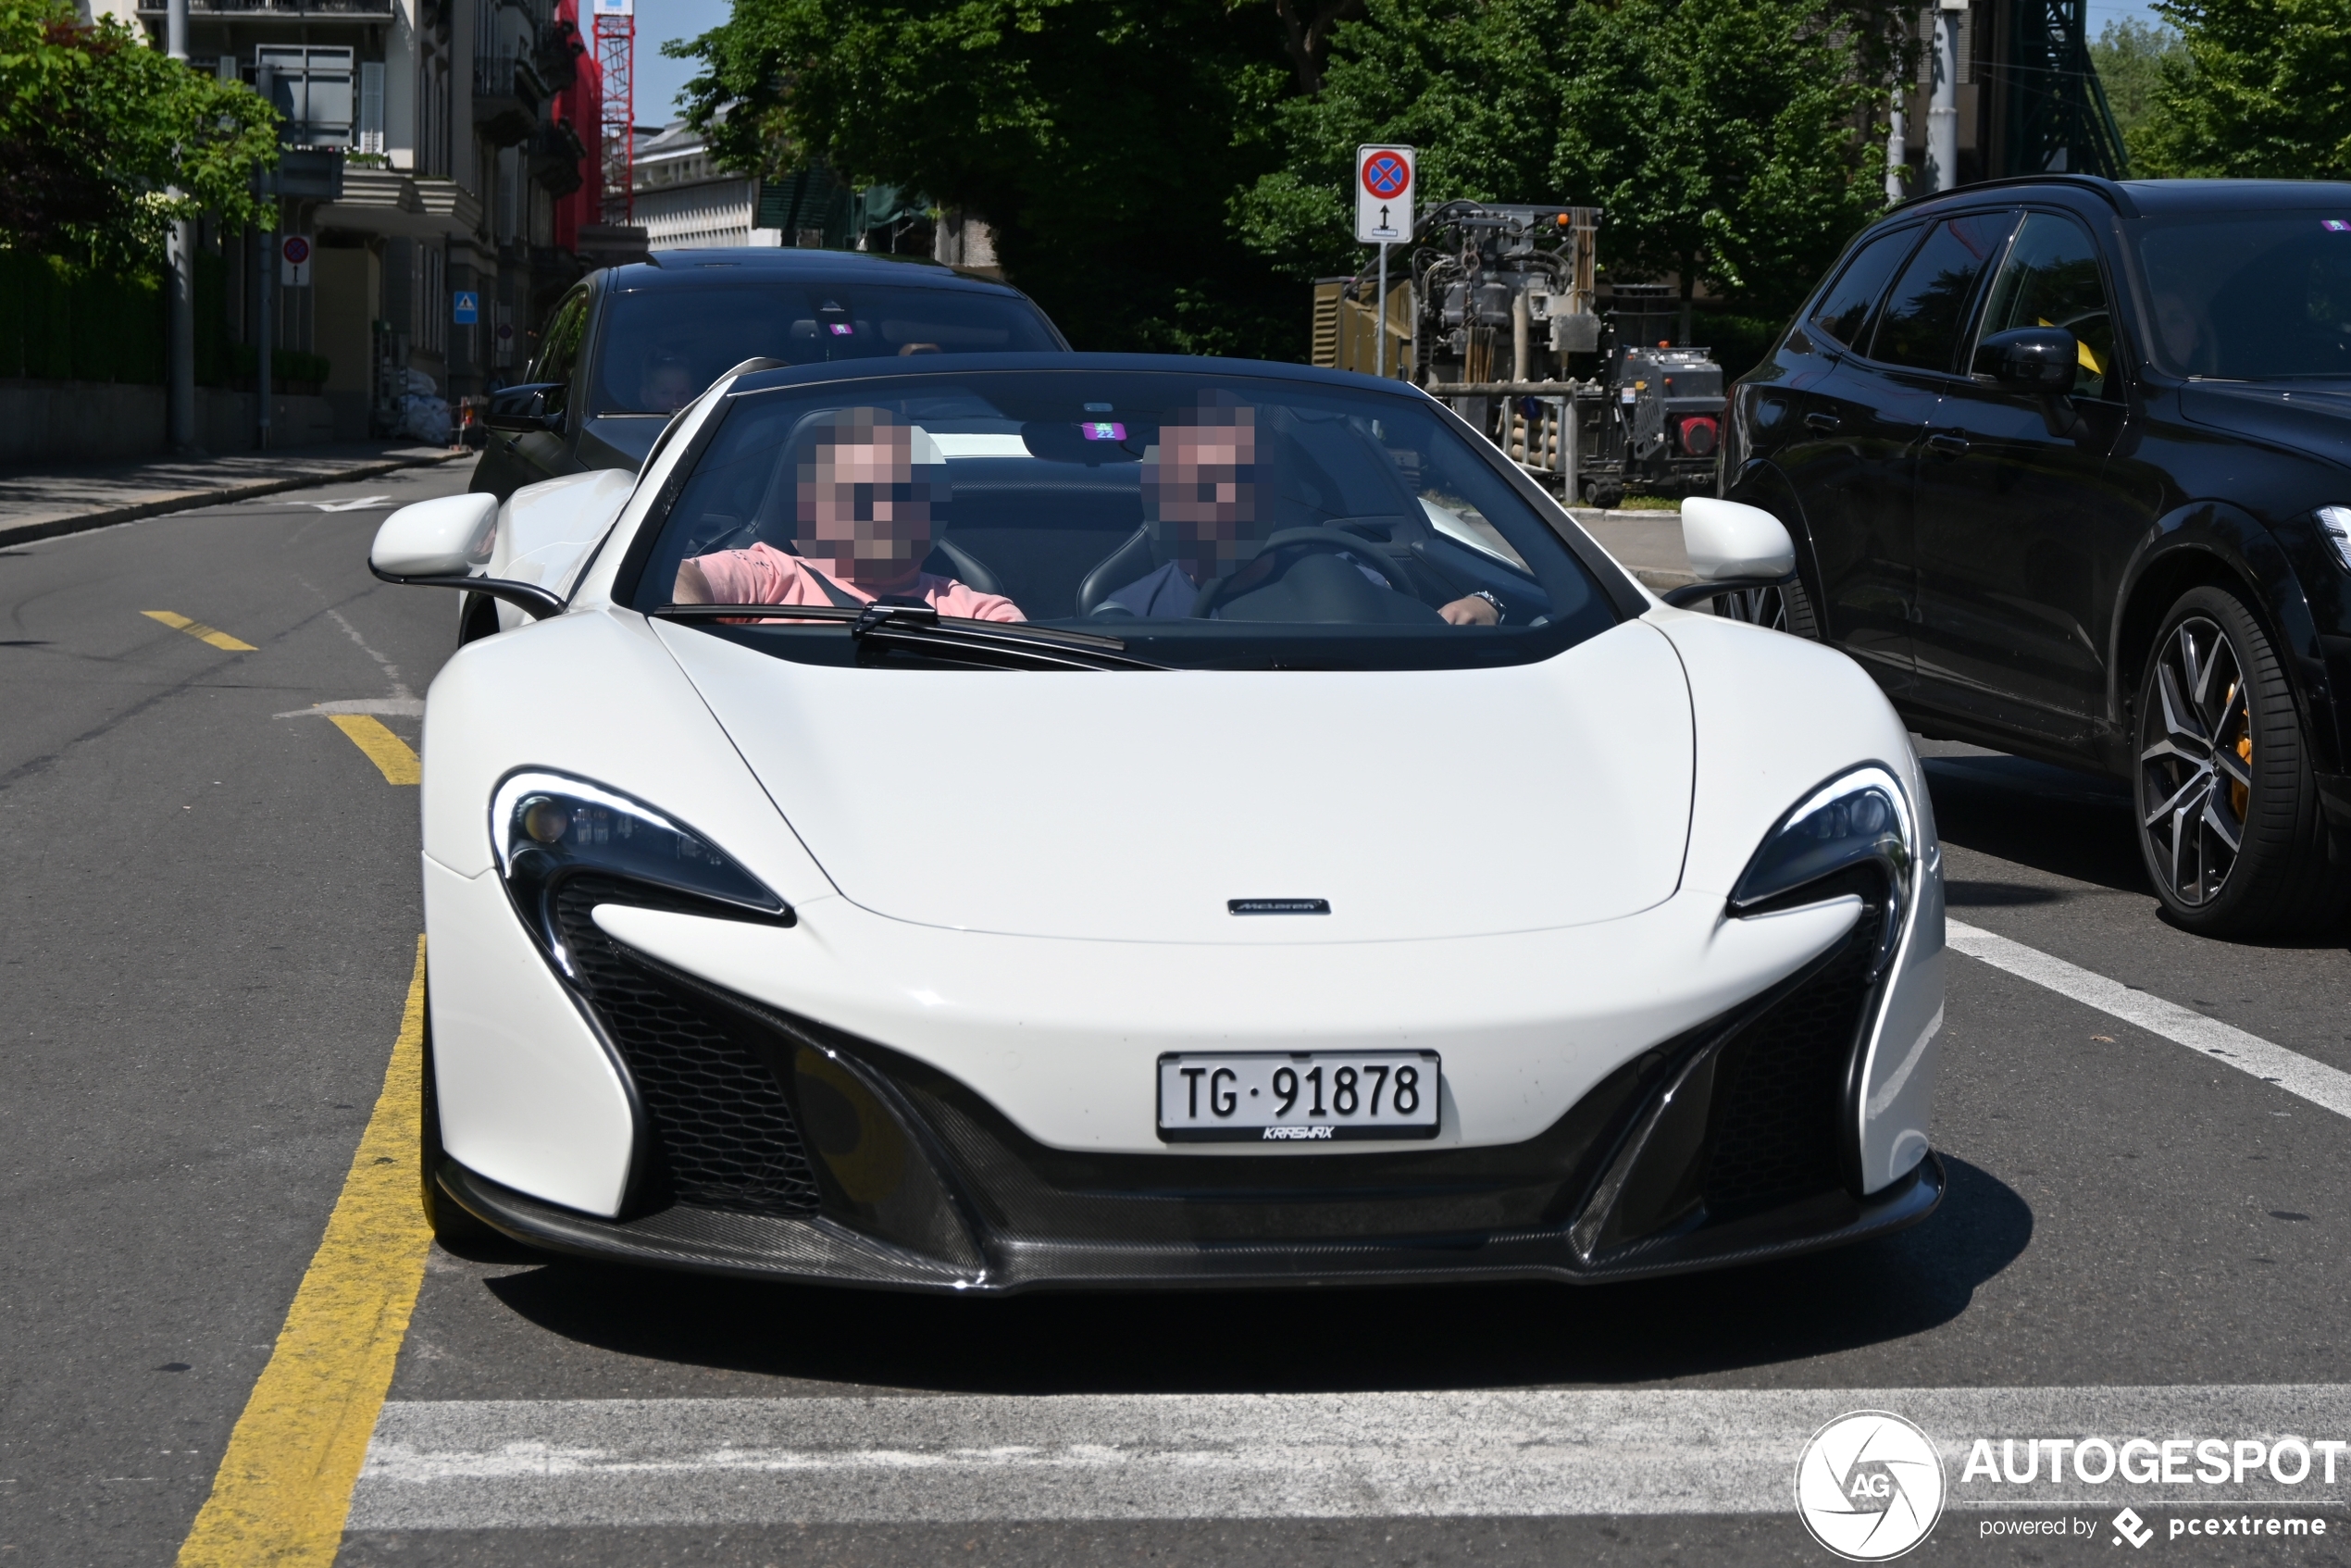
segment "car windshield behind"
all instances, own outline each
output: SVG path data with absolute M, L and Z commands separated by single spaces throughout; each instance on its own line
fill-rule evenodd
M 2173 374 L 2220 379 L 2351 378 L 2351 208 L 2338 214 L 2311 210 L 2273 213 L 2223 213 L 2146 222 L 2136 242 L 2148 286 L 2157 359 Z
M 728 370 L 748 358 L 768 357 L 794 365 L 928 354 L 1056 352 L 1063 346 L 1036 308 L 1021 298 L 973 289 L 774 281 L 631 291 L 615 294 L 609 304 L 592 413 L 672 413 Z
M 984 371 L 777 388 L 736 394 L 653 545 L 632 602 L 646 612 L 669 604 L 828 605 L 824 621 L 702 617 L 697 624 L 790 659 L 860 662 L 843 616 L 874 602 L 934 609 L 941 616 L 1111 637 L 1134 660 L 1172 667 L 1437 668 L 1519 663 L 1547 656 L 1613 625 L 1617 615 L 1597 580 L 1487 454 L 1414 399 L 1310 382 L 1229 375 L 1083 370 Z

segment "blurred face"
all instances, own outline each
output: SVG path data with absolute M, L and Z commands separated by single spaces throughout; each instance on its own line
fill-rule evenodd
M 912 579 L 933 544 L 928 487 L 916 483 L 910 429 L 902 425 L 875 423 L 847 427 L 832 443 L 816 446 L 813 463 L 803 467 L 800 482 L 798 549 L 804 556 L 827 560 L 835 575 L 867 589 Z
M 1227 575 L 1238 561 L 1239 544 L 1255 520 L 1256 434 L 1251 409 L 1234 410 L 1234 424 L 1166 424 L 1160 432 L 1157 463 L 1143 475 L 1159 519 L 1171 526 L 1166 532 L 1176 558 L 1196 582 Z
M 640 403 L 644 411 L 673 412 L 691 400 L 697 389 L 693 386 L 691 372 L 686 366 L 673 361 L 658 364 L 649 368 L 641 380 Z
M 2155 301 L 2158 326 L 2171 363 L 2184 367 L 2193 365 L 2201 336 L 2195 313 L 2185 302 L 2174 294 L 2158 294 Z

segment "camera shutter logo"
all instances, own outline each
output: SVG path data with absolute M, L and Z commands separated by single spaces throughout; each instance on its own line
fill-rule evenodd
M 1821 1427 L 1805 1446 L 1796 1472 L 1796 1497 L 1798 1513 L 1814 1538 L 1835 1555 L 1854 1562 L 1881 1562 L 1902 1555 L 1930 1535 L 1945 1502 L 1945 1473 L 1939 1453 L 1921 1429 L 1897 1414 L 1865 1411 L 1844 1415 Z

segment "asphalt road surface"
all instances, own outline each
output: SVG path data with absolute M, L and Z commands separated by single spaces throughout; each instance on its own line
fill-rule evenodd
M 2202 941 L 2158 921 L 2116 786 L 1996 755 L 1949 754 L 1932 763 L 1956 942 L 1935 1135 L 1954 1181 L 1941 1212 L 1906 1235 L 1830 1255 L 1686 1280 L 1587 1289 L 1544 1286 L 947 1300 L 768 1287 L 433 1249 L 382 1400 L 344 1437 L 358 1480 L 322 1514 L 325 1546 L 274 1561 L 364 1564 L 1828 1562 L 1794 1512 L 1794 1458 L 1822 1422 L 1862 1407 L 1907 1414 L 1942 1445 L 1950 1499 L 1916 1561 L 2135 1560 L 2113 1518 L 2127 1504 L 2147 1555 L 2216 1562 L 2351 1560 L 2351 1452 L 2288 1486 L 2236 1444 L 2351 1438 L 2351 1009 L 2346 936 L 2270 947 Z M 454 641 L 454 597 L 375 583 L 363 553 L 388 506 L 463 488 L 462 467 L 330 487 L 0 551 L 0 1563 L 166 1564 L 180 1555 L 208 1497 L 243 1484 L 223 1462 L 348 1180 L 400 1034 L 420 932 L 414 789 L 395 781 L 420 733 L 421 698 Z M 2015 1469 L 2047 1437 L 2223 1438 L 2227 1482 L 1986 1481 L 1968 1458 L 1979 1435 Z M 208 1537 L 182 1561 L 261 1562 L 259 1549 Z

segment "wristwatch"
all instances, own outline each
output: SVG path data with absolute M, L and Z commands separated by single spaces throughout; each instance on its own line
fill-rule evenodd
M 1502 600 L 1490 590 L 1479 589 L 1472 592 L 1468 597 L 1481 599 L 1489 604 L 1494 610 L 1498 623 L 1506 618 L 1507 609 Z

